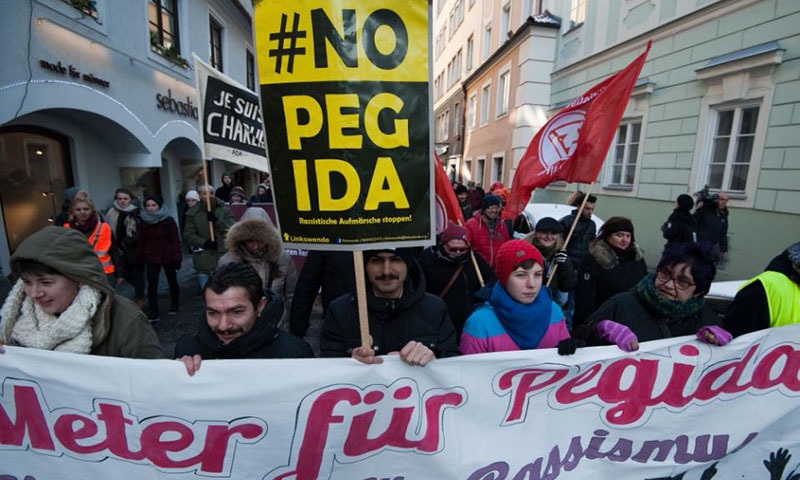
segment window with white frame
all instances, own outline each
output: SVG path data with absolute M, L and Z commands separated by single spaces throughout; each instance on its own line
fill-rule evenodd
M 503 174 L 504 156 L 500 155 L 498 156 L 493 156 L 492 163 L 492 181 L 503 182 Z
M 760 109 L 759 105 L 744 105 L 740 106 L 713 109 L 714 134 L 711 147 L 706 184 L 712 189 L 744 193 L 747 188 L 747 179 L 751 164 Z
M 255 70 L 256 66 L 255 57 L 251 50 L 247 48 L 246 53 L 246 76 L 247 88 L 252 91 L 255 91 L 256 79 L 256 75 Z
M 499 33 L 500 37 L 499 44 L 503 44 L 507 38 L 511 37 L 510 13 L 511 9 L 510 1 L 503 6 L 501 10 L 500 23 L 500 29 Z
M 613 147 L 610 151 L 607 163 L 610 167 L 607 171 L 606 186 L 633 186 L 635 178 L 640 147 L 642 124 L 641 119 L 621 122 L 616 132 Z
M 502 116 L 508 113 L 509 105 L 510 83 L 510 70 L 506 70 L 499 75 L 498 81 L 496 113 L 496 117 Z
M 481 93 L 480 116 L 480 125 L 482 126 L 487 124 L 489 120 L 490 102 L 490 95 L 491 85 L 487 83 L 482 89 Z
M 463 7 L 463 0 L 456 0 L 455 4 L 453 8 L 450 13 L 449 22 L 450 37 L 452 37 L 455 32 L 460 25 L 463 21 L 464 16 Z
M 491 43 L 492 29 L 491 22 L 485 26 L 484 31 L 484 36 L 482 46 L 482 60 L 485 60 L 490 55 L 491 51 Z
M 522 7 L 523 9 L 522 14 L 522 18 L 526 20 L 529 16 L 540 15 L 543 11 L 543 6 L 542 4 L 543 0 L 524 0 Z
M 467 118 L 467 126 L 470 131 L 474 129 L 476 124 L 476 111 L 477 95 L 473 95 L 469 97 L 468 103 Z
M 581 24 L 585 21 L 586 5 L 586 0 L 570 0 L 570 26 L 576 26 Z
M 473 178 L 472 171 L 472 159 L 466 159 L 464 162 L 464 170 L 465 180 L 469 181 Z
M 476 183 L 483 186 L 485 177 L 484 172 L 485 174 L 485 158 L 477 158 L 476 170 L 475 175 Z
M 462 117 L 461 106 L 459 102 L 455 102 L 453 109 L 453 119 L 452 123 L 453 127 L 452 132 L 451 132 L 454 137 L 460 134 L 461 124 L 460 122 Z
M 473 64 L 474 39 L 474 35 L 470 35 L 467 40 L 466 51 L 466 71 L 471 71 Z
M 224 72 L 223 57 L 223 28 L 219 21 L 212 16 L 209 16 L 209 30 L 210 52 L 210 62 L 212 66 L 221 72 Z

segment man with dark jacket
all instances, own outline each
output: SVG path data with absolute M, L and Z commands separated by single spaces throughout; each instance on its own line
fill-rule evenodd
M 306 342 L 277 328 L 283 312 L 283 305 L 278 294 L 271 290 L 264 290 L 261 278 L 251 265 L 242 263 L 230 263 L 218 269 L 212 274 L 204 287 L 205 316 L 196 334 L 183 336 L 176 344 L 174 356 L 185 364 L 189 375 L 193 375 L 200 367 L 201 359 L 286 358 L 313 358 L 313 351 Z
M 439 234 L 437 244 L 424 250 L 419 257 L 419 263 L 425 276 L 427 292 L 445 300 L 452 321 L 460 338 L 463 325 L 471 313 L 475 294 L 482 286 L 495 280 L 494 270 L 478 255 L 474 255 L 475 263 L 472 262 L 471 250 L 466 229 L 460 225 L 451 224 Z M 475 268 L 480 270 L 480 280 Z
M 342 357 L 349 356 L 363 363 L 382 363 L 381 355 L 398 353 L 402 361 L 410 365 L 424 366 L 435 358 L 459 355 L 456 332 L 443 300 L 425 292 L 425 279 L 411 252 L 407 249 L 383 249 L 364 251 L 365 274 L 367 281 L 366 296 L 371 347 L 361 346 L 357 300 L 351 295 L 342 296 L 331 303 L 325 315 L 320 342 L 321 356 L 326 357 Z
M 576 274 L 581 270 L 583 261 L 589 254 L 589 248 L 591 241 L 597 237 L 597 227 L 592 218 L 597 199 L 594 195 L 589 195 L 573 230 L 565 251 L 570 258 Z M 575 312 L 575 291 L 570 291 L 566 302 L 563 306 L 567 324 L 572 326 Z M 577 208 L 568 215 L 563 217 L 559 220 L 566 238 L 578 214 Z M 580 207 L 584 200 L 586 194 L 579 192 L 570 204 L 574 207 Z
M 694 201 L 690 195 L 682 194 L 677 197 L 673 212 L 661 228 L 663 236 L 667 241 L 667 245 L 674 243 L 692 243 L 697 241 L 696 222 L 694 217 L 691 212 L 694 205 Z

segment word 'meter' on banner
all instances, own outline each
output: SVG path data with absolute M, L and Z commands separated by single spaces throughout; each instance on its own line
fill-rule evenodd
M 428 78 L 428 2 L 424 0 L 397 2 L 360 1 L 262 0 L 255 5 L 255 31 L 261 94 L 278 219 L 284 242 L 304 247 L 346 249 L 365 244 L 424 245 L 432 242 L 432 216 Z

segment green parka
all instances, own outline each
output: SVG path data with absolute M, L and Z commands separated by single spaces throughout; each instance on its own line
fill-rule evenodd
M 91 354 L 95 355 L 134 358 L 164 358 L 157 335 L 144 314 L 134 302 L 115 293 L 108 281 L 97 256 L 87 241 L 85 236 L 76 230 L 53 226 L 49 226 L 28 237 L 18 248 L 9 260 L 13 271 L 20 260 L 32 260 L 53 268 L 69 279 L 88 285 L 102 292 L 103 300 L 91 321 L 92 335 Z M 14 323 L 0 319 L 2 327 L 0 338 L 7 341 L 11 336 Z
M 219 259 L 226 252 L 224 240 L 230 227 L 234 224 L 234 218 L 229 208 L 220 199 L 212 198 L 211 203 L 213 214 L 216 219 L 214 223 L 214 239 L 216 243 L 216 249 L 206 247 L 206 242 L 210 240 L 208 216 L 205 201 L 201 201 L 186 211 L 184 229 L 182 233 L 183 240 L 193 253 L 193 263 L 196 271 L 202 273 L 211 273 L 216 267 Z

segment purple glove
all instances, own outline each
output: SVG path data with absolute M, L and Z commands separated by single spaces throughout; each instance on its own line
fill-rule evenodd
M 638 339 L 629 327 L 611 320 L 602 320 L 596 324 L 596 332 L 602 339 L 615 344 L 622 350 L 628 352 L 638 350 Z
M 713 325 L 711 326 L 704 326 L 697 331 L 697 339 L 704 343 L 709 343 L 723 346 L 729 343 L 732 339 L 732 334 L 721 327 Z M 716 342 L 710 341 L 706 334 L 711 334 L 716 340 Z

